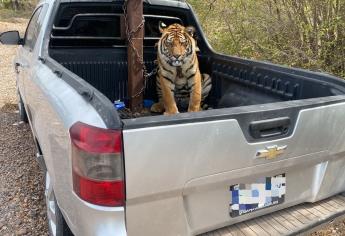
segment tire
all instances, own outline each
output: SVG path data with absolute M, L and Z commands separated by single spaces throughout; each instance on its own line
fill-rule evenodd
M 45 195 L 47 210 L 47 217 L 49 233 L 50 236 L 73 236 L 73 235 L 67 224 L 64 219 L 62 214 L 60 210 L 55 197 L 54 192 L 49 173 L 46 170 L 45 179 Z
M 19 119 L 21 122 L 28 123 L 28 118 L 25 108 L 24 104 L 20 95 L 18 91 L 18 103 L 19 115 Z

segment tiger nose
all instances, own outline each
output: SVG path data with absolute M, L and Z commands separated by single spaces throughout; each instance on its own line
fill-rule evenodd
M 182 57 L 178 54 L 173 54 L 173 56 L 175 60 L 178 60 Z

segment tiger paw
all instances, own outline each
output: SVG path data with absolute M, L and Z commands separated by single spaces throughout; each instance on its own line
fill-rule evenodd
M 174 105 L 170 106 L 165 109 L 165 111 L 164 115 L 170 116 L 168 115 L 174 115 L 179 113 L 179 111 L 175 103 Z
M 177 112 L 164 112 L 165 117 L 166 116 L 170 116 L 174 115 L 179 114 L 178 110 Z
M 193 107 L 189 107 L 188 112 L 198 112 L 203 110 L 199 107 L 201 106 L 197 106 Z
M 152 105 L 151 110 L 151 112 L 156 113 L 163 113 L 165 109 L 164 110 L 164 106 L 160 103 L 154 103 L 156 104 Z
M 171 116 L 169 115 L 174 115 L 179 113 L 179 111 L 176 105 L 169 107 L 166 109 L 165 110 L 165 111 L 164 115 Z

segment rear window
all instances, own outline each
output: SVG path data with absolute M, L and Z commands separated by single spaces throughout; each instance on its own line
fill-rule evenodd
M 76 4 L 61 4 L 59 10 L 55 19 L 51 36 L 51 46 L 97 46 L 101 47 L 110 46 L 125 46 L 126 42 L 125 23 L 122 6 L 121 4 L 87 3 L 85 4 L 80 3 Z M 145 34 L 144 43 L 145 46 L 153 46 L 158 40 L 160 36 L 159 27 L 159 22 L 161 21 L 168 25 L 174 23 L 184 24 L 183 14 L 179 16 L 174 10 L 155 11 L 155 7 L 149 6 L 151 7 L 144 7 L 144 11 L 145 25 L 144 30 Z
M 54 31 L 53 36 L 89 37 L 121 37 L 120 24 L 120 18 L 116 16 L 102 16 L 83 14 L 85 15 L 79 15 L 72 20 L 70 25 L 63 27 L 54 27 Z

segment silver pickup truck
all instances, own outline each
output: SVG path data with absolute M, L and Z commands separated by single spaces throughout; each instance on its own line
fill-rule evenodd
M 20 44 L 15 62 L 21 121 L 29 121 L 37 147 L 37 158 L 45 172 L 46 198 L 50 235 L 187 235 L 212 234 L 216 230 L 250 220 L 301 204 L 323 200 L 345 191 L 345 81 L 330 75 L 218 54 L 210 47 L 190 6 L 184 1 L 148 0 L 144 2 L 145 31 L 144 46 L 144 60 L 149 71 L 155 68 L 156 49 L 155 45 L 159 37 L 158 21 L 196 26 L 201 71 L 212 76 L 213 88 L 206 102 L 209 109 L 196 113 L 183 113 L 173 116 L 154 115 L 134 119 L 126 116 L 114 107 L 114 101 L 124 101 L 128 98 L 127 89 L 127 44 L 123 26 L 123 1 L 99 0 L 43 0 L 37 5 L 23 39 L 17 31 L 5 32 L 0 37 L 2 44 Z M 151 77 L 147 82 L 144 94 L 145 99 L 156 101 L 155 78 Z M 270 228 L 263 221 L 257 220 L 263 232 L 269 232 Z

